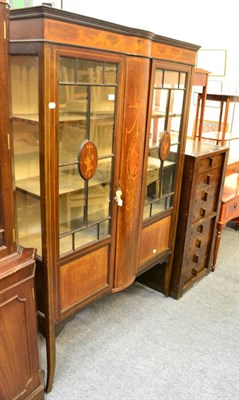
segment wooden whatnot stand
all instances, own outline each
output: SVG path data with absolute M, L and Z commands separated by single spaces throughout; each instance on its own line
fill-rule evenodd
M 228 142 L 239 139 L 239 134 L 233 135 L 227 132 L 228 120 L 229 109 L 231 104 L 239 102 L 239 94 L 211 93 L 206 93 L 206 101 L 220 102 L 220 108 L 217 131 L 203 132 L 202 126 L 203 120 L 202 114 L 200 123 L 201 129 L 197 132 L 195 132 L 194 139 L 198 137 L 198 140 L 204 139 L 210 141 L 215 144 L 223 146 Z M 199 111 L 200 103 L 204 101 L 203 93 L 199 93 L 198 98 L 197 108 L 196 115 L 199 116 Z

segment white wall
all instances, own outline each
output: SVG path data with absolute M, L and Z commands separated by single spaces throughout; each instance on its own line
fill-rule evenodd
M 224 2 L 216 0 L 203 0 L 196 2 L 192 0 L 148 0 L 144 1 L 134 0 L 122 0 L 118 1 L 108 0 L 91 0 L 85 1 L 67 0 L 63 0 L 63 8 L 69 11 L 112 22 L 119 24 L 146 30 L 160 35 L 169 37 L 196 44 L 204 48 L 213 49 L 227 49 L 227 78 L 224 79 L 226 89 L 235 90 L 239 89 L 239 0 L 228 0 Z
M 122 0 L 118 1 L 108 0 L 91 0 L 85 1 L 67 0 L 63 0 L 63 8 L 70 11 L 124 25 L 147 30 L 163 36 L 166 36 L 208 47 L 217 47 L 221 48 L 228 47 L 233 42 L 239 44 L 239 0 L 228 0 L 224 2 L 216 0 L 201 0 L 197 2 L 190 0 L 173 0 L 169 1 L 151 0 L 141 1 L 137 0 Z
M 222 90 L 235 93 L 239 93 L 239 0 L 228 0 L 224 1 L 212 0 L 202 0 L 198 1 L 190 0 L 147 0 L 143 1 L 135 0 L 89 0 L 85 1 L 79 0 L 52 0 L 53 6 L 60 8 L 62 3 L 65 10 L 135 28 L 146 30 L 156 34 L 180 40 L 198 45 L 205 49 L 226 49 L 227 55 L 226 76 L 220 78 L 222 84 Z M 210 80 L 214 80 L 220 79 L 211 76 Z M 41 1 L 34 0 L 34 3 L 41 4 Z M 237 121 L 235 126 L 239 128 L 239 121 Z

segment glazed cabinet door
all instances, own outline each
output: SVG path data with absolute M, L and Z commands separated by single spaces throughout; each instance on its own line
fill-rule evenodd
M 118 174 L 121 137 L 120 122 L 122 95 L 122 57 L 89 51 L 78 52 L 57 50 L 55 54 L 58 73 L 56 85 L 58 101 L 56 108 L 57 121 L 56 132 L 56 148 L 55 161 L 57 181 L 56 190 L 56 202 L 53 208 L 58 212 L 55 216 L 58 235 L 56 242 L 58 273 L 57 277 L 58 283 L 57 287 L 59 299 L 59 313 L 64 314 L 99 295 L 112 289 L 113 277 L 117 208 L 121 206 L 120 186 Z
M 79 57 L 67 57 L 59 55 L 59 80 L 58 85 L 59 107 L 59 119 L 57 136 L 58 152 L 58 183 L 59 235 L 59 254 L 60 258 L 94 242 L 98 242 L 110 236 L 112 231 L 111 226 L 112 204 L 111 200 L 114 187 L 114 175 L 116 145 L 115 140 L 115 130 L 116 116 L 115 109 L 118 87 L 118 63 Z
M 143 187 L 143 194 L 142 219 L 143 225 L 141 235 L 141 241 L 139 255 L 139 271 L 144 270 L 160 261 L 166 258 L 170 253 L 172 249 L 172 241 L 179 195 L 182 157 L 185 138 L 186 109 L 190 76 L 191 69 L 187 66 L 154 61 L 152 67 L 152 73 L 150 95 L 150 101 L 148 119 L 147 140 L 145 158 L 145 179 Z
M 74 50 L 45 46 L 44 49 L 33 48 L 28 55 L 20 55 L 17 48 L 12 51 L 11 63 L 12 91 L 12 125 L 14 148 L 14 164 L 17 229 L 18 242 L 25 247 L 37 247 L 37 280 L 40 310 L 44 312 L 44 276 L 47 270 L 48 284 L 54 292 L 55 318 L 71 311 L 101 294 L 112 289 L 117 210 L 120 205 L 118 192 L 120 188 L 119 175 L 119 159 L 122 133 L 121 128 L 123 96 L 123 57 L 117 55 L 94 51 Z

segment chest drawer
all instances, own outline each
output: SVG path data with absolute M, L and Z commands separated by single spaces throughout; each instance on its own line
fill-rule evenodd
M 212 229 L 214 225 L 211 220 L 208 220 L 207 227 L 205 227 L 205 230 L 201 233 L 197 231 L 196 231 L 195 235 L 194 235 L 189 239 L 187 249 L 188 247 L 188 254 L 190 258 L 193 258 L 194 253 L 195 254 L 200 254 L 201 249 L 203 249 L 207 244 L 210 240 L 211 235 L 212 233 Z
M 204 221 L 199 224 L 192 226 L 190 230 L 189 231 L 189 236 L 192 239 L 196 237 L 197 237 L 201 239 L 205 235 L 207 235 L 207 233 L 211 228 L 212 222 L 213 224 L 213 219 L 209 219 Z
M 201 173 L 198 175 L 197 184 L 197 188 L 198 190 L 203 188 L 216 185 L 219 181 L 221 176 L 221 169 L 219 166 L 218 168 L 214 168 L 208 171 Z
M 226 203 L 223 205 L 224 219 L 225 220 L 229 219 L 227 218 L 232 218 L 238 214 L 239 214 L 239 196 L 237 196 L 227 203 Z
M 205 257 L 201 257 L 199 261 L 196 263 L 192 262 L 188 263 L 187 267 L 184 271 L 183 273 L 184 277 L 184 285 L 185 285 L 193 278 L 197 276 L 200 272 L 209 268 L 209 254 L 206 254 Z
M 216 167 L 221 166 L 223 160 L 223 156 L 222 154 L 218 154 L 220 155 L 209 156 L 200 160 L 199 165 L 199 172 L 202 172 L 211 168 L 215 168 Z
M 209 187 L 207 191 L 203 191 L 197 192 L 192 211 L 192 221 L 196 221 L 205 217 L 212 212 L 214 212 L 217 210 L 218 202 L 218 195 L 217 197 L 218 187 L 216 186 L 214 187 Z

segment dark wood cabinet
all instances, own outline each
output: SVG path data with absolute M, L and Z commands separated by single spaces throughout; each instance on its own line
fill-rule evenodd
M 34 275 L 35 273 L 35 252 L 30 249 L 25 249 L 19 248 L 17 252 L 10 255 L 0 260 L 0 319 L 1 323 L 0 336 L 1 343 L 0 350 L 0 368 L 1 372 L 0 389 L 0 396 L 1 400 L 11 400 L 15 399 L 24 400 L 39 400 L 44 398 L 44 388 L 39 364 L 37 320 L 35 300 Z
M 129 28 L 55 9 L 45 6 L 12 11 L 10 16 L 11 36 L 12 122 L 18 243 L 24 246 L 37 247 L 37 281 L 39 314 L 44 326 L 47 346 L 48 362 L 47 390 L 51 390 L 55 365 L 55 336 L 68 318 L 83 307 L 103 295 L 121 290 L 132 284 L 138 276 L 159 262 L 167 262 L 173 251 L 176 227 L 191 82 L 198 46 L 162 37 L 145 31 Z M 167 291 L 170 274 L 170 267 L 164 284 Z
M 213 264 L 213 254 L 215 242 L 216 228 L 220 206 L 220 202 L 228 154 L 228 148 L 222 147 L 201 142 L 195 142 L 187 139 L 182 185 L 178 223 L 173 265 L 171 278 L 170 295 L 175 298 L 178 299 L 194 284 L 210 272 Z

